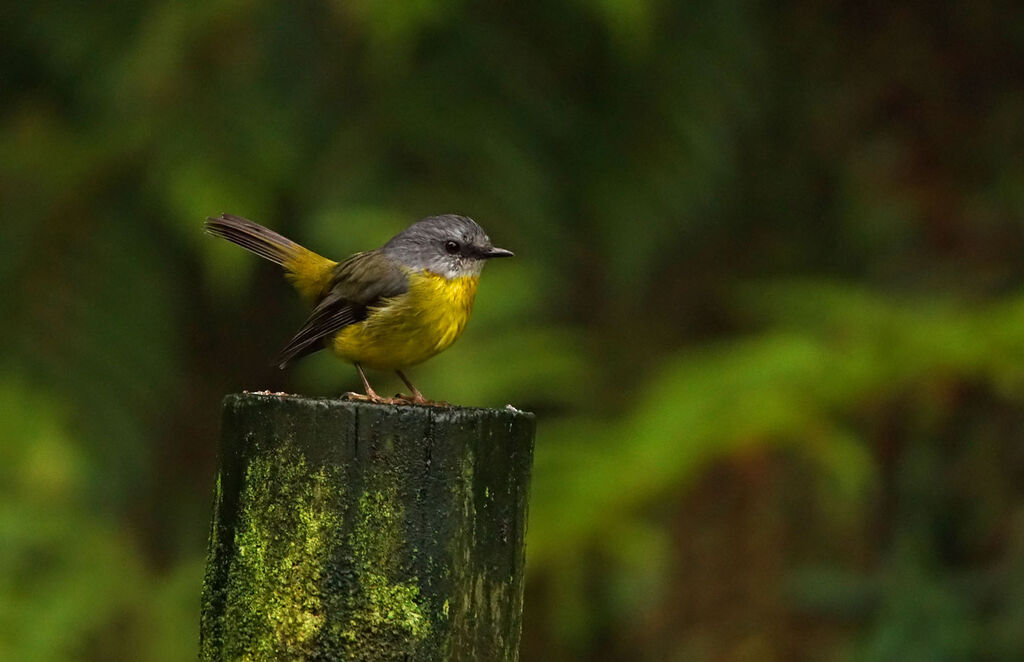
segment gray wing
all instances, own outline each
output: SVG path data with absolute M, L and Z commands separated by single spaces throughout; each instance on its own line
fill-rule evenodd
M 324 348 L 324 341 L 345 327 L 366 319 L 370 308 L 380 303 L 382 299 L 403 294 L 408 290 L 408 281 L 405 270 L 391 258 L 376 250 L 356 254 L 337 266 L 328 292 L 315 308 L 304 324 L 281 351 L 274 363 L 283 368 L 290 362 Z

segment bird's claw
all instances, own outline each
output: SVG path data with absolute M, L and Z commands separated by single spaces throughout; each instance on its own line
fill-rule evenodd
M 393 400 L 395 403 L 412 404 L 427 406 L 435 406 L 444 407 L 451 406 L 446 401 L 435 401 L 426 399 L 420 394 L 411 395 L 397 394 Z
M 365 394 L 353 392 L 346 392 L 341 396 L 343 400 L 365 402 L 380 404 L 388 404 L 393 402 L 389 399 L 383 398 L 375 393 L 369 394 Z
M 341 395 L 341 399 L 351 401 L 366 402 L 376 404 L 407 405 L 411 404 L 416 405 L 445 407 L 450 406 L 448 402 L 428 400 L 421 395 L 411 395 L 397 394 L 392 398 L 386 398 L 381 396 L 374 392 L 369 394 L 358 393 L 354 392 L 347 392 Z

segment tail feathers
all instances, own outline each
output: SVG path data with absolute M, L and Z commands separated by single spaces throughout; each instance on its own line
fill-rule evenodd
M 206 219 L 205 228 L 208 233 L 228 240 L 266 259 L 282 266 L 292 259 L 301 248 L 298 244 L 267 228 L 239 216 L 228 214 L 223 214 L 216 218 L 210 217 Z
M 323 297 L 329 287 L 334 269 L 337 263 L 315 253 L 271 230 L 239 216 L 228 214 L 206 218 L 205 228 L 208 233 L 223 238 L 283 267 L 287 278 L 308 302 L 314 303 Z

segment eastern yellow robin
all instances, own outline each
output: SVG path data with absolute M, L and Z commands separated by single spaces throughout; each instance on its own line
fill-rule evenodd
M 511 251 L 494 247 L 481 227 L 469 217 L 449 214 L 424 218 L 397 235 L 380 248 L 355 254 L 339 263 L 315 253 L 269 229 L 239 216 L 227 214 L 206 219 L 205 229 L 283 267 L 287 278 L 314 309 L 306 321 L 281 351 L 276 362 L 282 369 L 293 360 L 325 348 L 355 365 L 365 388 L 365 395 L 350 393 L 346 396 L 376 402 L 394 402 L 376 394 L 362 369 L 394 370 L 412 392 L 412 396 L 398 399 L 421 404 L 429 403 L 401 370 L 424 361 L 447 348 L 461 335 L 469 319 L 483 266 L 491 258 L 513 256 Z

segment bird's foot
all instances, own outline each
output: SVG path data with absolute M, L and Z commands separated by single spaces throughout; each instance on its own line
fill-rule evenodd
M 344 400 L 351 401 L 366 402 L 376 404 L 404 405 L 413 404 L 432 406 L 448 406 L 448 403 L 427 400 L 423 398 L 417 399 L 412 396 L 406 396 L 399 394 L 392 398 L 383 397 L 375 393 L 369 394 L 365 394 L 353 392 L 346 392 L 340 397 Z
M 406 395 L 398 393 L 393 399 L 394 404 L 413 404 L 427 406 L 432 406 L 445 407 L 450 406 L 448 402 L 429 400 L 425 398 L 419 393 L 412 395 Z
M 378 404 L 394 404 L 393 399 L 384 398 L 373 392 L 366 394 L 351 392 L 346 392 L 341 397 L 342 399 L 350 401 L 368 402 Z

